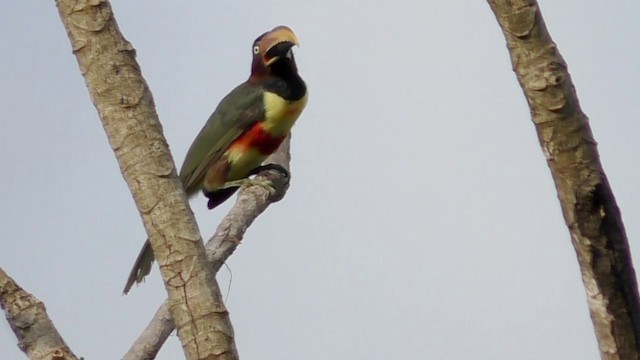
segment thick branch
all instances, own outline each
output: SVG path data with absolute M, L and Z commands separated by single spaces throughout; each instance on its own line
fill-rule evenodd
M 243 238 L 245 232 L 255 219 L 273 202 L 280 200 L 285 194 L 288 184 L 282 176 L 267 172 L 259 175 L 266 177 L 274 183 L 277 190 L 273 195 L 263 187 L 257 186 L 242 189 L 235 204 L 219 225 L 215 233 L 206 244 L 207 258 L 211 261 L 213 270 L 217 272 L 225 261 L 235 250 Z M 123 356 L 122 360 L 143 360 L 154 359 L 168 337 L 175 327 L 168 310 L 168 301 L 165 301 L 159 308 L 153 318 L 145 329 L 132 345 L 129 351 Z M 272 155 L 266 162 L 280 164 L 289 170 L 290 154 L 289 149 L 290 137 L 288 137 L 277 152 Z
M 151 94 L 137 64 L 133 47 L 120 33 L 108 0 L 58 0 L 57 5 L 94 105 L 97 109 L 124 178 L 130 189 L 141 216 L 161 271 L 169 299 L 169 309 L 175 322 L 187 359 L 237 359 L 232 328 L 212 271 L 206 259 L 204 248 L 195 220 L 176 174 L 175 167 L 160 125 Z
M 599 159 L 596 143 L 592 135 L 587 116 L 581 110 L 566 64 L 558 51 L 547 30 L 537 4 L 535 0 L 490 0 L 489 3 L 505 35 L 514 70 L 528 102 L 541 146 L 554 180 L 565 220 L 570 232 L 573 244 L 578 257 L 591 315 L 603 359 L 640 359 L 640 304 L 635 273 L 633 267 L 626 235 L 619 210 Z
M 5 311 L 6 317 L 19 342 L 18 346 L 31 360 L 72 360 L 77 358 L 65 343 L 47 314 L 44 304 L 34 296 L 24 290 L 0 268 L 0 307 Z

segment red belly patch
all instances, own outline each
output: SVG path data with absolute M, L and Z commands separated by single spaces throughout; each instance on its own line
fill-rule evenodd
M 274 137 L 263 128 L 262 124 L 258 122 L 234 141 L 231 145 L 231 148 L 253 149 L 264 155 L 268 155 L 276 151 L 286 136 L 280 136 Z

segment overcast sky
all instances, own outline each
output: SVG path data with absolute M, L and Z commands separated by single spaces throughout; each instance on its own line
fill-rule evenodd
M 310 102 L 293 131 L 292 185 L 285 199 L 269 208 L 248 231 L 243 243 L 228 262 L 234 276 L 227 302 L 242 360 L 283 359 L 419 360 L 426 359 L 600 359 L 578 267 L 547 165 L 539 148 L 526 103 L 512 71 L 503 36 L 486 1 L 231 1 L 135 1 L 112 1 L 119 27 L 135 48 L 178 166 L 197 133 L 222 96 L 248 77 L 253 38 L 281 23 L 294 28 L 302 44 L 296 51 L 299 68 L 310 89 Z M 76 354 L 92 360 L 120 359 L 166 296 L 156 268 L 146 283 L 122 297 L 121 289 L 146 234 L 87 92 L 53 1 L 17 1 L 4 3 L 0 18 L 0 111 L 0 161 L 5 175 L 0 177 L 0 264 L 16 281 L 46 303 L 49 315 Z M 640 53 L 638 45 L 640 2 L 629 0 L 539 1 L 549 29 L 568 64 L 584 111 L 589 115 L 605 168 L 623 214 L 636 265 L 640 264 L 640 168 L 637 161 L 640 150 Z M 204 197 L 191 201 L 204 237 L 209 237 L 230 204 L 209 212 Z M 0 352 L 2 359 L 24 359 L 7 324 L 0 321 Z M 158 359 L 183 358 L 178 338 L 172 335 Z M 223 268 L 218 278 L 226 295 L 229 271 Z

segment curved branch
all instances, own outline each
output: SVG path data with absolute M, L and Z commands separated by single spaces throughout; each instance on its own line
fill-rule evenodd
M 242 240 L 247 229 L 260 214 L 272 203 L 280 200 L 285 194 L 288 187 L 288 181 L 279 175 L 267 171 L 259 175 L 275 183 L 276 192 L 272 194 L 263 187 L 255 186 L 242 189 L 233 207 L 220 223 L 215 233 L 206 244 L 207 257 L 211 263 L 213 269 L 216 273 L 227 259 L 235 250 Z M 154 359 L 164 343 L 175 327 L 168 309 L 168 301 L 165 300 L 145 329 L 132 345 L 128 352 L 123 356 L 122 360 Z M 290 143 L 290 135 L 280 147 L 266 162 L 278 164 L 289 169 L 290 157 L 289 147 Z
M 615 199 L 599 159 L 596 142 L 593 137 L 587 117 L 582 111 L 565 62 L 548 32 L 536 1 L 532 0 L 490 0 L 489 3 L 505 35 L 514 70 L 528 102 L 541 146 L 554 180 L 565 220 L 577 255 L 593 323 L 603 359 L 640 359 L 640 304 L 636 279 L 623 222 Z
M 47 314 L 44 304 L 34 296 L 24 290 L 0 268 L 0 306 L 5 312 L 7 320 L 19 341 L 18 346 L 30 359 L 37 360 L 71 360 L 78 359 L 64 341 Z
M 97 109 L 124 178 L 132 194 L 141 216 L 160 269 L 169 300 L 169 309 L 175 322 L 185 355 L 189 359 L 237 359 L 232 327 L 212 270 L 208 263 L 196 222 L 176 174 L 175 167 L 160 125 L 151 93 L 135 60 L 135 50 L 119 31 L 109 3 L 105 0 L 58 0 L 57 5 L 92 100 Z

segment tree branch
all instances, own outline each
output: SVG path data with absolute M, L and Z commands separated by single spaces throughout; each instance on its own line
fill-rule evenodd
M 135 60 L 135 50 L 119 31 L 110 4 L 105 0 L 58 0 L 57 4 L 62 21 L 66 29 L 93 102 L 97 109 L 124 178 L 128 185 L 140 213 L 158 263 L 169 299 L 169 309 L 174 320 L 187 359 L 237 359 L 233 330 L 212 270 L 208 263 L 195 219 L 186 199 L 182 186 L 176 175 L 175 167 L 160 125 L 151 93 Z
M 640 359 L 640 305 L 636 278 L 631 259 L 627 238 L 619 210 L 599 159 L 596 143 L 592 135 L 587 116 L 581 110 L 575 90 L 565 62 L 559 53 L 548 32 L 537 4 L 535 0 L 488 0 L 505 36 L 514 70 L 528 102 L 541 146 L 554 180 L 565 220 L 578 258 L 591 315 L 603 359 Z
M 215 233 L 209 240 L 206 245 L 207 256 L 212 265 L 213 269 L 216 273 L 241 242 L 246 231 L 252 223 L 270 204 L 279 200 L 284 196 L 288 187 L 288 182 L 280 174 L 276 175 L 272 172 L 267 171 L 260 174 L 274 183 L 277 190 L 273 195 L 263 187 L 255 186 L 241 189 L 235 204 L 219 225 Z M 122 360 L 145 360 L 154 359 L 164 343 L 175 327 L 168 310 L 168 303 L 166 299 L 156 312 L 153 318 L 145 329 L 132 345 L 128 352 L 123 356 Z M 290 135 L 280 147 L 266 162 L 278 164 L 289 169 L 290 157 Z
M 78 359 L 64 341 L 47 314 L 44 304 L 34 296 L 24 290 L 0 268 L 0 306 L 5 312 L 8 321 L 19 342 L 18 346 L 31 360 L 69 360 Z

